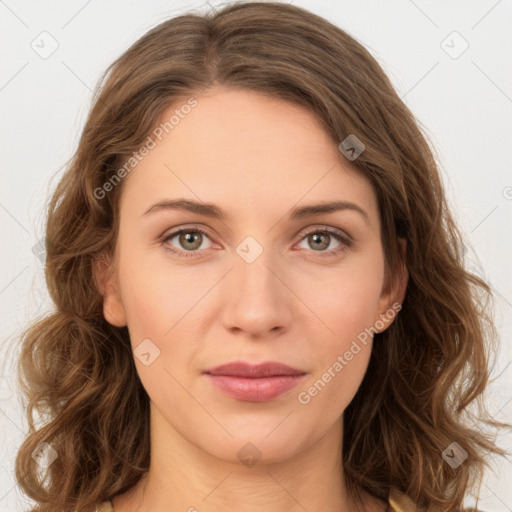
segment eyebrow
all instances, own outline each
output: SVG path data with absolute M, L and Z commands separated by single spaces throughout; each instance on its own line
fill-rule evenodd
M 193 200 L 181 198 L 179 199 L 168 199 L 157 202 L 145 211 L 143 216 L 157 211 L 168 210 L 182 210 L 221 220 L 225 220 L 225 216 L 221 208 L 211 203 L 198 202 Z M 293 208 L 288 212 L 288 220 L 297 220 L 312 216 L 346 210 L 351 210 L 360 214 L 364 219 L 367 224 L 369 224 L 369 217 L 367 212 L 357 204 L 347 201 L 330 201 Z

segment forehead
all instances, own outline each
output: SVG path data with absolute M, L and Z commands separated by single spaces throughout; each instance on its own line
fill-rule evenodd
M 129 175 L 121 202 L 136 201 L 142 209 L 149 202 L 178 196 L 218 204 L 224 209 L 252 209 L 253 213 L 276 208 L 276 213 L 303 202 L 347 200 L 358 203 L 373 216 L 377 215 L 376 197 L 369 181 L 361 175 L 339 151 L 337 143 L 331 139 L 314 113 L 299 105 L 250 91 L 217 88 L 195 97 L 196 106 L 181 110 L 187 99 L 175 103 L 164 112 L 157 125 L 166 129 L 161 129 L 160 139 L 154 136 L 154 146 Z M 164 125 L 173 116 L 173 124 Z

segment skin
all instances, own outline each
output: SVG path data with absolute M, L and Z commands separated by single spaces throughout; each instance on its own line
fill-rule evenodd
M 311 112 L 294 104 L 248 91 L 216 87 L 197 96 L 198 105 L 161 140 L 125 179 L 120 208 L 120 227 L 111 276 L 101 277 L 105 319 L 116 326 L 128 326 L 133 350 L 146 338 L 161 352 L 147 367 L 135 356 L 137 371 L 151 401 L 151 465 L 148 473 L 133 489 L 113 499 L 115 512 L 226 511 L 267 512 L 385 510 L 385 504 L 365 494 L 358 508 L 343 486 L 341 452 L 343 412 L 360 386 L 369 362 L 372 338 L 324 388 L 305 405 L 296 398 L 322 376 L 362 332 L 382 318 L 384 331 L 393 320 L 381 316 L 403 300 L 408 278 L 384 286 L 384 256 L 381 241 L 377 198 L 370 183 L 354 169 Z M 202 372 L 208 368 L 239 359 L 253 362 L 280 361 L 307 373 L 297 387 L 270 401 L 257 403 L 230 398 L 216 389 Z M 182 198 L 217 204 L 227 216 L 223 221 L 187 211 L 162 209 L 143 215 L 158 200 Z M 292 221 L 286 219 L 290 208 L 340 199 L 355 203 L 367 213 L 367 218 L 351 208 Z M 248 235 L 254 238 L 264 251 L 250 264 L 235 251 Z M 327 235 L 317 243 L 306 235 L 329 227 L 353 238 L 350 246 Z M 249 442 L 257 448 L 257 463 L 249 468 L 236 454 Z M 188 244 L 177 236 L 163 238 L 180 228 L 207 230 Z M 187 254 L 196 251 L 191 257 L 180 257 L 165 248 L 170 246 Z M 339 254 L 323 256 L 324 252 L 341 247 Z M 161 118 L 167 120 L 177 106 L 173 105 Z

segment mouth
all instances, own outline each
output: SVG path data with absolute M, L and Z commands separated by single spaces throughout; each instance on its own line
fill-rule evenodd
M 226 395 L 241 401 L 262 402 L 269 401 L 283 394 L 293 388 L 307 373 L 278 362 L 267 362 L 255 365 L 240 361 L 222 365 L 204 372 L 215 387 Z

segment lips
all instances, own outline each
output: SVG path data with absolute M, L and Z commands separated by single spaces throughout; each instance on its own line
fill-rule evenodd
M 267 362 L 254 365 L 244 362 L 233 362 L 208 370 L 204 372 L 215 387 L 227 396 L 243 401 L 258 402 L 270 401 L 296 386 L 305 374 L 305 372 L 277 362 Z
M 302 375 L 306 373 L 297 369 L 296 369 L 285 364 L 271 361 L 253 365 L 249 363 L 241 361 L 237 361 L 219 366 L 205 371 L 206 374 L 221 376 L 228 376 L 248 378 L 257 378 L 279 376 L 285 376 Z

